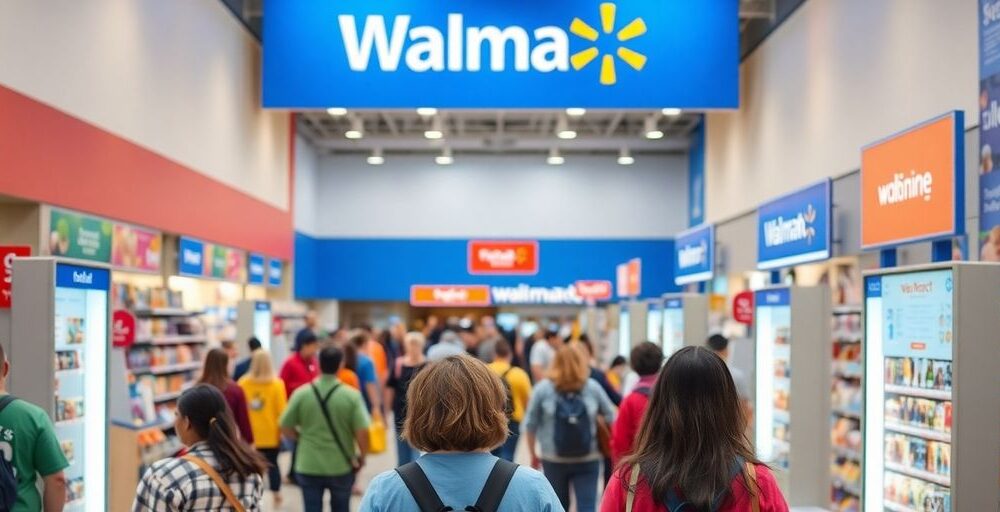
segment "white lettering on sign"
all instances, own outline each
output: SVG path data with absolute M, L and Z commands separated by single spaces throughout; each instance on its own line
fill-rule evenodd
M 997 100 L 991 100 L 989 103 L 988 108 L 982 111 L 981 115 L 982 121 L 981 120 L 982 130 L 987 131 L 1000 127 L 1000 104 L 998 104 Z
M 579 294 L 575 285 L 563 287 L 535 287 L 525 284 L 521 284 L 515 287 L 499 287 L 495 286 L 491 289 L 494 304 L 551 304 L 555 305 L 564 304 L 581 304 L 585 301 Z
M 464 303 L 468 301 L 468 291 L 460 288 L 435 288 L 433 291 L 433 296 L 434 300 L 444 303 Z
M 93 284 L 93 273 L 84 271 L 73 271 L 72 278 L 74 283 L 85 284 Z
M 77 233 L 76 241 L 82 252 L 88 256 L 95 256 L 100 249 L 101 241 L 101 235 L 99 231 L 89 230 L 79 226 Z
M 367 15 L 359 37 L 356 19 L 354 15 L 339 15 L 338 20 L 349 67 L 354 71 L 367 71 L 371 63 L 373 48 L 380 70 L 387 72 L 396 72 L 402 59 L 407 69 L 416 72 L 444 72 L 481 71 L 483 63 L 483 46 L 489 44 L 489 67 L 491 71 L 505 71 L 507 63 L 507 47 L 512 46 L 514 54 L 514 70 L 520 72 L 536 71 L 540 72 L 569 71 L 569 44 L 567 32 L 555 26 L 544 26 L 533 30 L 534 47 L 528 29 L 516 26 L 502 28 L 494 26 L 465 27 L 462 14 L 451 13 L 447 18 L 447 33 L 443 34 L 438 28 L 427 25 L 410 27 L 411 15 L 398 15 L 393 18 L 391 30 L 387 28 L 385 16 L 379 15 Z
M 707 260 L 707 254 L 708 250 L 706 241 L 702 240 L 698 245 L 688 245 L 680 249 L 678 253 L 678 263 L 680 268 L 683 269 L 704 264 Z
M 985 3 L 983 6 L 983 26 L 987 26 L 992 23 L 1000 19 L 1000 2 L 994 2 L 990 3 Z
M 909 177 L 902 173 L 895 173 L 891 182 L 877 186 L 878 199 L 880 206 L 893 205 L 915 199 L 923 198 L 924 201 L 930 201 L 932 197 L 933 175 L 929 172 L 917 173 L 917 171 L 910 171 Z
M 3 279 L 4 283 L 12 283 L 12 268 L 13 260 L 17 255 L 14 253 L 9 253 L 4 256 L 3 266 L 4 268 L 4 274 Z
M 196 265 L 200 266 L 202 263 L 201 259 L 202 255 L 200 252 L 187 249 L 184 249 L 182 256 L 184 263 L 190 265 Z
M 769 247 L 777 246 L 807 238 L 807 228 L 806 221 L 801 213 L 795 217 L 787 220 L 780 216 L 775 219 L 765 222 L 764 228 L 765 232 L 765 245 Z
M 490 249 L 482 248 L 477 252 L 477 256 L 480 261 L 488 263 L 492 268 L 513 268 L 517 262 L 517 252 L 513 249 Z
M 250 262 L 250 273 L 254 275 L 263 275 L 265 272 L 264 267 L 261 263 Z
M 582 297 L 591 298 L 610 298 L 612 291 L 610 281 L 579 281 L 575 283 L 576 293 Z

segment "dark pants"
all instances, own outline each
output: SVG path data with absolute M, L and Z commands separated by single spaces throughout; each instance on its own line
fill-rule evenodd
M 330 509 L 334 512 L 350 512 L 351 491 L 356 478 L 353 473 L 339 476 L 314 476 L 297 474 L 297 479 L 302 492 L 304 507 L 304 512 L 322 512 L 325 492 L 330 490 Z
M 562 463 L 543 461 L 543 472 L 553 488 L 564 509 L 569 511 L 570 501 L 569 494 L 571 485 L 576 498 L 577 512 L 596 512 L 597 487 L 601 464 L 600 460 L 571 463 Z
M 295 469 L 295 465 L 297 456 L 297 452 L 298 444 L 296 441 L 289 439 L 285 439 L 286 442 L 292 455 L 288 473 L 288 478 L 292 483 L 297 484 Z
M 492 451 L 492 454 L 497 457 L 513 462 L 520 434 L 520 425 L 517 421 L 509 420 L 509 434 L 507 439 L 503 445 Z
M 268 471 L 269 489 L 274 492 L 280 491 L 281 483 L 281 477 L 280 470 L 278 466 L 278 457 L 280 452 L 280 448 L 277 447 L 273 448 L 262 448 L 257 450 L 268 461 Z
M 611 458 L 605 458 L 603 461 L 603 474 L 604 488 L 607 488 L 609 482 L 614 469 L 613 463 Z

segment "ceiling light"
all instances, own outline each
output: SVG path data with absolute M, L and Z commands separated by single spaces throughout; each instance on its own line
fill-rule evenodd
M 556 129 L 556 134 L 558 138 L 566 140 L 573 139 L 577 138 L 577 132 L 569 128 L 568 120 L 564 117 L 560 117 L 557 122 Z
M 635 161 L 633 157 L 632 157 L 628 148 L 622 148 L 617 161 L 619 165 L 632 165 Z
M 349 139 L 361 139 L 364 135 L 364 130 L 362 118 L 356 117 L 351 120 L 351 125 L 350 129 L 345 132 L 345 137 Z
M 370 165 L 380 165 L 384 164 L 385 160 L 383 156 L 382 150 L 379 148 L 375 148 L 370 156 L 367 157 L 367 163 Z
M 665 116 L 674 117 L 681 115 L 682 111 L 680 108 L 663 108 L 661 113 Z
M 644 126 L 644 134 L 645 138 L 650 139 L 661 139 L 664 137 L 664 133 L 658 128 L 658 121 L 656 116 L 651 116 L 645 119 Z
M 425 131 L 424 134 L 425 138 L 431 140 L 437 140 L 443 138 L 444 135 L 442 118 L 439 115 L 432 120 L 431 128 Z
M 586 114 L 586 108 L 567 108 L 565 113 L 569 116 L 574 117 L 580 117 Z
M 565 159 L 561 155 L 558 148 L 552 148 L 546 161 L 548 165 L 562 165 L 565 163 Z
M 453 164 L 454 160 L 452 154 L 451 148 L 444 147 L 441 155 L 435 157 L 435 162 L 439 165 L 449 165 Z
M 437 108 L 429 107 L 422 107 L 416 109 L 417 114 L 423 117 L 430 117 L 435 116 L 438 112 Z
M 338 107 L 331 107 L 327 109 L 327 113 L 332 116 L 337 117 L 341 117 L 347 115 L 348 112 L 346 108 Z

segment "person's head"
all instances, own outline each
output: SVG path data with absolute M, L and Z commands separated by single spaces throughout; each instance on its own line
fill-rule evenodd
M 439 343 L 446 343 L 450 344 L 461 345 L 462 341 L 459 337 L 454 331 L 450 330 L 446 330 L 441 333 Z
M 306 313 L 305 318 L 306 328 L 313 331 L 317 328 L 318 322 L 318 314 L 314 311 L 311 310 Z
M 610 369 L 624 369 L 628 365 L 628 361 L 625 357 L 621 355 L 616 355 L 613 359 L 610 365 Z
M 221 348 L 212 348 L 207 354 L 204 363 L 199 383 L 209 384 L 215 387 L 221 391 L 225 389 L 230 380 L 229 371 L 228 367 L 230 358 L 226 351 Z
M 392 325 L 390 329 L 392 339 L 401 341 L 405 338 L 406 334 L 406 327 L 404 323 L 400 321 L 395 321 Z
M 495 360 L 507 362 L 511 361 L 512 357 L 512 351 L 509 342 L 502 338 L 496 340 L 494 344 L 494 350 Z
M 224 340 L 220 343 L 222 348 L 228 356 L 230 360 L 234 361 L 238 356 L 238 351 L 235 342 L 231 340 Z
M 363 330 L 359 330 L 354 332 L 350 338 L 349 343 L 355 346 L 359 351 L 364 349 L 365 345 L 369 339 L 369 335 Z
M 639 344 L 632 349 L 630 355 L 630 367 L 640 376 L 655 375 L 660 369 L 663 363 L 663 353 L 661 348 L 652 342 L 646 341 Z
M 358 369 L 358 349 L 350 340 L 338 346 L 343 350 L 343 367 L 357 373 Z
M 714 334 L 708 338 L 706 345 L 721 358 L 725 361 L 728 361 L 729 351 L 729 339 L 720 334 Z
M 590 375 L 590 368 L 580 349 L 569 345 L 562 345 L 556 352 L 548 377 L 553 383 L 559 392 L 574 392 L 583 389 Z
M 407 413 L 401 437 L 423 452 L 471 452 L 491 450 L 504 442 L 508 434 L 508 421 L 506 411 L 506 391 L 498 376 L 479 361 L 464 355 L 448 357 L 430 365 L 418 373 L 409 386 L 407 394 Z
M 407 357 L 416 358 L 423 354 L 426 338 L 422 333 L 414 331 L 406 334 L 403 339 L 404 352 Z
M 637 437 L 633 454 L 624 459 L 623 466 L 638 465 L 651 488 L 653 496 L 664 496 L 669 489 L 679 487 L 686 499 L 698 508 L 708 509 L 715 497 L 731 485 L 731 471 L 738 456 L 748 462 L 756 462 L 750 442 L 745 433 L 746 421 L 737 391 L 727 366 L 716 354 L 704 347 L 685 347 L 678 351 L 668 360 L 655 384 Z M 623 471 L 622 476 L 625 485 L 630 471 Z
M 188 446 L 205 440 L 218 460 L 220 473 L 228 478 L 232 473 L 237 473 L 242 480 L 253 474 L 262 475 L 267 466 L 266 461 L 246 443 L 239 439 L 238 431 L 223 394 L 212 385 L 198 384 L 182 393 L 177 403 L 175 429 L 182 442 Z
M 248 341 L 248 346 L 250 353 L 252 353 L 262 348 L 262 345 L 260 341 L 256 336 L 251 336 Z
M 250 359 L 250 366 L 248 372 L 252 380 L 259 382 L 272 382 L 276 377 L 273 368 L 271 356 L 267 351 L 260 349 L 253 352 Z
M 299 354 L 302 359 L 311 360 L 315 355 L 318 349 L 319 340 L 315 332 L 310 329 L 302 329 L 297 333 L 295 343 L 295 351 Z
M 468 348 L 474 348 L 478 345 L 479 341 L 475 328 L 471 321 L 463 320 L 459 333 L 462 343 Z
M 550 344 L 553 348 L 557 348 L 564 345 L 563 341 L 560 337 L 558 329 L 550 329 L 545 332 L 545 338 L 546 342 Z
M 439 318 L 434 315 L 430 315 L 426 321 L 426 327 L 430 329 L 434 329 L 438 327 L 440 322 Z
M 342 365 L 344 358 L 343 351 L 334 345 L 328 345 L 320 350 L 318 359 L 321 373 L 325 375 L 336 375 Z

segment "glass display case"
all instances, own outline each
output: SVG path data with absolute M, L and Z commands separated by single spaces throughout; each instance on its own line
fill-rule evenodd
M 664 354 L 668 357 L 681 348 L 688 346 L 703 346 L 708 336 L 708 297 L 700 294 L 667 294 L 662 297 L 663 303 L 661 318 L 661 344 Z
M 661 344 L 663 309 L 663 304 L 658 300 L 647 301 L 646 324 L 646 340 L 659 345 Z
M 791 435 L 789 407 L 789 399 L 791 392 L 791 354 L 790 345 L 791 313 L 789 288 L 758 292 L 756 299 L 757 308 L 755 314 L 757 359 L 757 390 L 759 398 L 755 414 L 757 431 L 757 455 L 766 462 L 787 470 L 789 466 L 789 444 Z
M 631 350 L 631 320 L 629 308 L 629 303 L 621 303 L 619 312 L 618 333 L 618 354 L 628 358 Z

